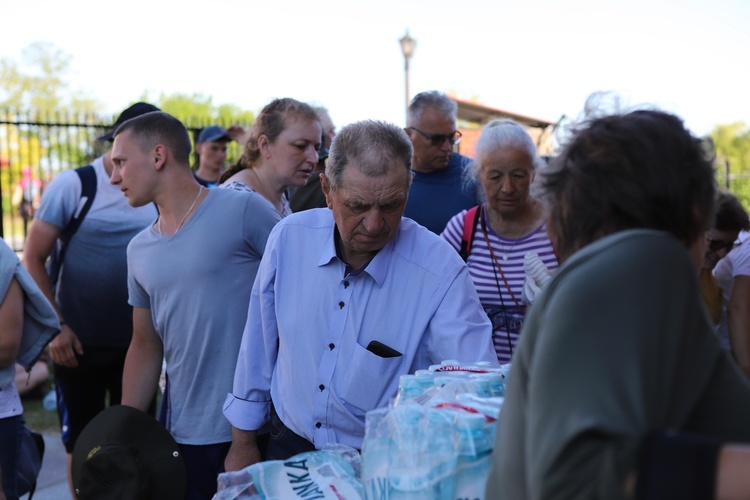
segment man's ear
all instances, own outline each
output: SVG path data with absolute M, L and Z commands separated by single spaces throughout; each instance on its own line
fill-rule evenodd
M 327 178 L 324 173 L 320 173 L 319 178 L 321 183 L 321 187 L 326 199 L 326 204 L 328 208 L 332 210 L 332 195 L 333 195 L 331 187 Z
M 157 171 L 162 169 L 165 165 L 167 160 L 168 152 L 167 148 L 163 144 L 159 144 L 154 147 L 153 152 L 153 161 L 154 167 Z

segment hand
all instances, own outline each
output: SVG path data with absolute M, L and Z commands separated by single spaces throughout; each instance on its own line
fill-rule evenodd
M 261 461 L 260 452 L 257 445 L 241 445 L 235 442 L 233 442 L 226 456 L 224 465 L 227 472 L 240 470 Z
M 233 140 L 239 143 L 242 143 L 242 140 L 248 132 L 244 128 L 238 125 L 231 125 L 227 130 L 227 135 Z
M 83 355 L 83 350 L 82 345 L 71 328 L 67 324 L 61 326 L 61 333 L 57 335 L 49 345 L 50 355 L 54 363 L 66 367 L 73 368 L 79 365 L 75 354 Z

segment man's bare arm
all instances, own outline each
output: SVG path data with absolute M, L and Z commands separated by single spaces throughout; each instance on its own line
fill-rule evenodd
M 60 313 L 45 266 L 48 257 L 61 233 L 61 228 L 42 220 L 35 219 L 30 228 L 24 248 L 23 264 L 57 312 L 58 316 L 63 323 L 65 319 Z M 74 331 L 67 324 L 61 324 L 61 332 L 49 345 L 50 356 L 55 363 L 67 367 L 74 367 L 78 365 L 76 354 L 83 355 L 82 345 Z
M 126 356 L 123 375 L 122 404 L 134 407 L 143 411 L 147 411 L 154 397 L 161 370 L 163 355 L 163 344 L 155 329 L 152 319 L 150 309 L 135 307 L 133 313 L 133 324 L 134 328 L 132 340 Z
M 247 431 L 232 427 L 232 443 L 229 451 L 225 459 L 225 471 L 232 471 L 240 470 L 261 461 L 260 453 L 257 444 L 257 431 Z

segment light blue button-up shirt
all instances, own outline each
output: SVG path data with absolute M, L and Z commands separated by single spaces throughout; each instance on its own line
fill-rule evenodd
M 466 266 L 453 248 L 439 237 L 408 218 L 402 218 L 396 238 L 383 247 L 360 274 L 345 276 L 346 264 L 336 256 L 333 215 L 327 208 L 304 211 L 287 217 L 276 226 L 269 237 L 252 292 L 247 320 L 236 368 L 233 392 L 225 399 L 224 414 L 235 428 L 255 431 L 268 422 L 271 401 L 282 422 L 294 432 L 312 442 L 319 449 L 332 442 L 360 449 L 364 435 L 365 412 L 385 405 L 397 394 L 399 376 L 450 358 L 465 362 L 486 361 L 497 363 L 491 339 L 491 326 L 482 308 Z M 403 355 L 386 359 L 366 350 L 371 341 L 380 341 Z

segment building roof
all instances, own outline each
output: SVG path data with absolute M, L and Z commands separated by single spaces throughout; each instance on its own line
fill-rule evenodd
M 510 118 L 528 127 L 539 128 L 544 129 L 548 127 L 554 127 L 556 123 L 545 120 L 490 107 L 477 102 L 469 101 L 450 96 L 453 101 L 457 103 L 458 108 L 457 117 L 460 120 L 483 125 L 493 119 L 504 117 Z

